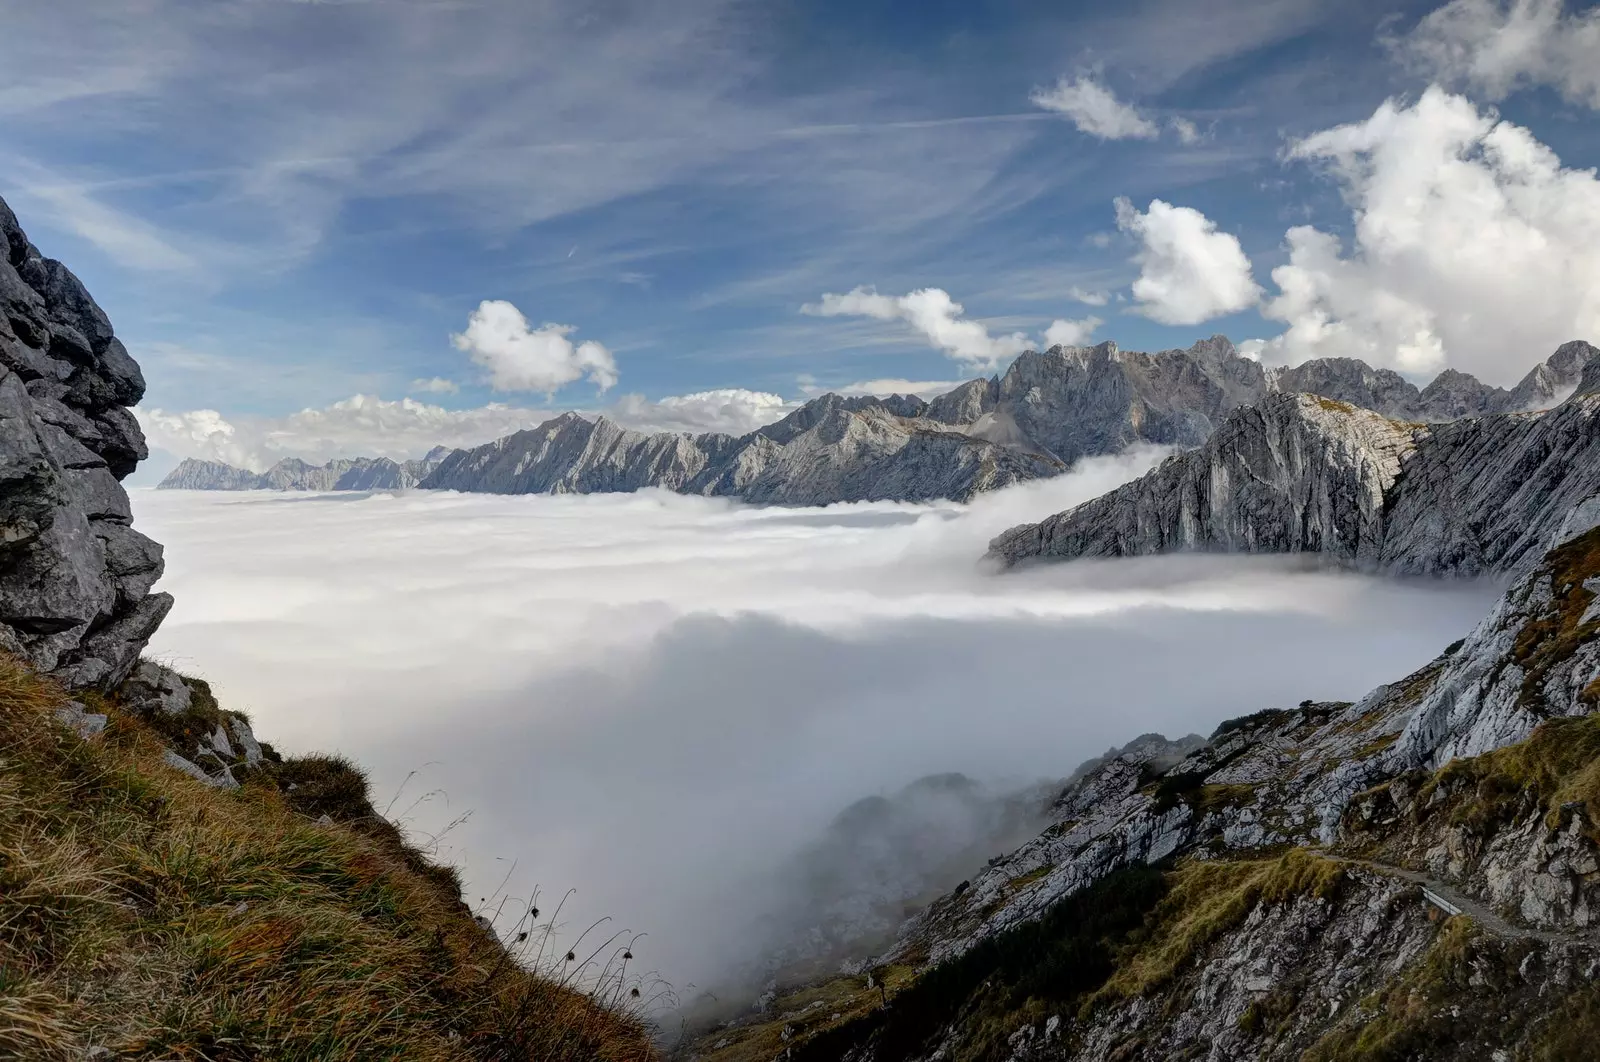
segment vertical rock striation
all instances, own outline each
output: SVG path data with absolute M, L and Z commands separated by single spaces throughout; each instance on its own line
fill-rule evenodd
M 1600 522 L 1600 396 L 1580 382 L 1575 393 L 1551 410 L 1475 417 L 1434 425 L 1402 422 L 1318 396 L 1283 394 L 1235 413 L 1203 447 L 1171 458 L 1156 470 L 1100 498 L 1040 522 L 1011 529 L 991 542 L 990 556 L 1008 566 L 1034 560 L 1129 556 L 1178 551 L 1278 553 L 1314 552 L 1356 567 L 1401 575 L 1525 573 L 1548 549 Z

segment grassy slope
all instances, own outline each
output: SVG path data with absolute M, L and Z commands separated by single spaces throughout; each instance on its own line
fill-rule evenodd
M 518 1059 L 641 1062 L 656 1057 L 643 1021 L 522 969 L 462 904 L 454 872 L 431 864 L 370 808 L 360 774 L 338 759 L 291 760 L 259 770 L 232 793 L 208 787 L 163 765 L 160 735 L 116 709 L 104 736 L 85 742 L 52 719 L 63 693 L 0 655 L 0 1058 L 78 1059 L 102 1044 L 123 1059 Z

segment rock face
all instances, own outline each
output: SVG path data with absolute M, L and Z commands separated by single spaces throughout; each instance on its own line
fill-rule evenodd
M 922 406 L 915 398 L 891 405 L 875 400 L 851 400 L 829 395 L 748 436 L 648 434 L 629 431 L 604 418 L 591 421 L 573 413 L 475 449 L 451 454 L 420 485 L 425 488 L 502 493 L 587 493 L 659 487 L 690 494 L 735 497 L 759 504 L 818 505 L 839 501 L 963 499 L 1016 482 L 1056 474 L 1064 467 L 1050 458 L 983 440 L 922 417 L 904 415 Z
M 317 467 L 295 458 L 285 458 L 263 473 L 255 473 L 219 462 L 192 458 L 185 459 L 158 484 L 158 489 L 217 490 L 362 491 L 407 489 L 418 485 L 451 451 L 440 445 L 423 458 L 402 463 L 386 458 L 337 459 Z
M 1127 556 L 1186 550 L 1277 553 L 1315 552 L 1364 569 L 1401 574 L 1522 573 L 1552 546 L 1600 522 L 1600 396 L 1580 389 L 1557 407 L 1540 413 L 1499 414 L 1427 426 L 1395 421 L 1336 401 L 1308 395 L 1278 395 L 1233 415 L 1203 448 L 1175 456 L 1136 482 L 1037 524 L 1013 528 L 992 542 L 990 556 L 1009 566 L 1032 560 Z
M 160 486 L 189 489 L 394 489 L 411 485 L 408 473 L 424 488 L 501 493 L 590 493 L 657 488 L 771 504 L 812 505 L 844 501 L 962 499 L 1012 483 L 1057 474 L 1082 457 L 1114 453 L 1139 442 L 1186 448 L 1202 445 L 1230 413 L 1280 392 L 1305 391 L 1409 421 L 1442 422 L 1464 416 L 1549 405 L 1574 387 L 1594 348 L 1569 343 L 1510 392 L 1486 386 L 1464 373 L 1446 372 L 1423 392 L 1396 374 L 1350 359 L 1324 359 L 1285 369 L 1266 369 L 1240 354 L 1225 337 L 1215 336 L 1186 349 L 1149 353 L 1122 351 L 1114 343 L 1024 352 L 1002 376 L 971 381 L 929 402 L 906 395 L 845 398 L 829 393 L 780 420 L 743 436 L 638 433 L 611 422 L 570 413 L 468 451 L 429 454 L 432 472 L 378 462 L 340 461 L 319 467 L 288 459 L 261 476 L 209 462 L 185 461 Z
M 1600 966 L 1600 815 L 1591 782 L 1600 756 L 1600 528 L 1550 551 L 1464 640 L 1412 675 L 1352 703 L 1311 702 L 1231 720 L 1176 763 L 1133 749 L 1099 763 L 1061 793 L 1046 830 L 910 919 L 893 947 L 859 967 L 889 975 L 898 992 L 879 1007 L 846 975 L 775 998 L 764 1022 L 782 1025 L 793 1059 L 889 1062 L 959 1058 L 1082 1060 L 1164 1058 L 1326 1060 L 1372 1056 L 1364 1044 L 1415 1059 L 1581 1058 L 1592 1052 L 1592 1031 L 1571 1018 L 1593 998 L 1592 972 Z M 708 1034 L 726 1044 L 766 1047 L 753 1020 Z M 829 997 L 846 1001 L 820 1012 L 803 1001 Z
M 133 529 L 128 497 L 119 483 L 148 452 L 130 408 L 143 397 L 144 379 L 103 313 L 69 269 L 41 255 L 24 234 L 11 210 L 0 200 L 0 647 L 26 658 L 39 670 L 52 672 L 72 686 L 114 686 L 128 674 L 149 637 L 171 607 L 171 597 L 150 592 L 163 569 L 162 548 Z

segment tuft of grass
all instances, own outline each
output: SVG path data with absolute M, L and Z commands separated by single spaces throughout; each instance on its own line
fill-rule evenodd
M 1600 573 L 1600 526 L 1550 551 L 1541 566 L 1550 578 L 1553 601 L 1545 613 L 1525 624 L 1514 641 L 1511 658 L 1525 670 L 1520 701 L 1534 711 L 1542 706 L 1542 691 L 1550 670 L 1568 659 L 1577 648 L 1600 633 L 1600 619 L 1581 620 L 1597 595 L 1583 584 Z M 1600 688 L 1593 682 L 1579 696 L 1592 706 L 1600 702 Z
M 1229 719 L 1220 724 L 1211 735 L 1210 741 L 1214 743 L 1228 734 L 1243 729 L 1257 729 L 1269 726 L 1275 727 L 1296 713 L 1291 709 L 1264 709 L 1253 713 Z
M 85 743 L 51 717 L 66 695 L 10 658 L 0 655 L 0 1058 L 83 1059 L 92 1047 L 108 1047 L 118 1058 L 210 1062 L 265 1058 L 289 1060 L 594 1060 L 642 1062 L 656 1058 L 645 1021 L 523 967 L 471 916 L 452 873 L 434 866 L 370 809 L 358 770 L 331 758 L 275 766 L 306 781 L 307 796 L 335 822 L 318 824 L 264 770 L 233 792 L 214 789 L 163 765 L 164 736 L 142 719 L 116 713 L 101 739 Z
M 1356 410 L 1355 406 L 1347 402 L 1328 398 L 1318 395 L 1310 395 L 1323 410 L 1347 414 L 1353 414 Z
M 1467 917 L 1456 917 L 1447 921 L 1421 962 L 1363 1003 L 1363 1010 L 1375 1012 L 1371 1020 L 1359 1025 L 1341 1025 L 1329 1031 L 1304 1053 L 1302 1062 L 1397 1062 L 1422 1057 L 1450 1057 L 1444 1049 L 1467 1038 L 1483 1035 L 1490 1022 L 1466 1022 L 1454 1016 L 1450 1003 L 1459 1004 L 1472 998 L 1473 959 L 1480 946 L 1480 934 Z
M 954 1024 L 961 1035 L 941 1056 L 952 1062 L 1001 1062 L 1012 1054 L 1006 1037 L 1022 1025 L 1039 1022 L 1048 1012 L 1066 1013 L 1113 972 L 1113 954 L 1139 926 L 1167 889 L 1166 877 L 1160 868 L 1138 864 L 1119 871 L 1054 905 L 1041 919 L 1013 927 L 936 966 L 891 997 L 887 1009 L 877 1008 L 854 1020 L 825 1030 L 791 1049 L 793 1062 L 832 1062 L 864 1048 L 875 1062 L 898 1062 L 926 1056 Z
M 1600 715 L 1554 718 L 1541 723 L 1525 741 L 1472 758 L 1452 760 L 1427 782 L 1421 792 L 1417 807 L 1427 809 L 1435 789 L 1461 794 L 1449 804 L 1452 823 L 1465 826 L 1480 836 L 1528 811 L 1539 808 L 1546 812 L 1548 826 L 1559 827 L 1560 808 L 1574 802 L 1583 804 L 1592 831 L 1600 820 Z
M 1302 897 L 1331 898 L 1344 879 L 1344 865 L 1303 849 L 1292 849 L 1277 858 L 1246 861 L 1188 861 L 1172 873 L 1169 891 L 1153 912 L 1141 941 L 1117 956 L 1116 970 L 1088 1002 L 1085 1008 L 1147 994 L 1169 983 L 1213 941 L 1242 922 L 1257 904 L 1278 904 Z

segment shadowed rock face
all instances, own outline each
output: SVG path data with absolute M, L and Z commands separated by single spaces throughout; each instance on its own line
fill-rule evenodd
M 128 674 L 149 637 L 171 606 L 170 595 L 149 593 L 163 568 L 161 547 L 132 529 L 128 497 L 119 483 L 147 454 L 144 438 L 129 408 L 143 397 L 144 379 L 103 313 L 69 269 L 43 256 L 28 240 L 10 209 L 0 201 L 0 574 L 0 646 L 75 686 L 113 686 Z
M 1543 412 L 1485 416 L 1429 426 L 1395 421 L 1342 403 L 1307 395 L 1278 395 L 1232 416 L 1204 447 L 1172 458 L 1141 479 L 1038 524 L 1017 527 L 993 540 L 990 556 L 1009 566 L 1030 560 L 1128 556 L 1177 551 L 1284 553 L 1315 552 L 1358 567 L 1397 574 L 1471 575 L 1522 572 L 1554 545 L 1600 522 L 1600 396 L 1581 386 L 1561 405 Z

